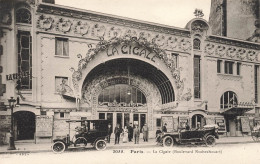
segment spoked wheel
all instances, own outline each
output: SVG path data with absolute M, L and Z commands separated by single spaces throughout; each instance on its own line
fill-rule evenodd
M 82 137 L 78 138 L 77 138 L 74 144 L 75 147 L 84 146 L 84 148 L 87 144 L 87 142 L 85 138 L 80 138 Z
M 215 137 L 211 135 L 208 135 L 205 140 L 206 147 L 207 146 L 215 146 L 216 142 Z
M 95 144 L 96 151 L 97 150 L 105 150 L 106 148 L 106 144 L 105 140 L 98 140 Z
M 56 153 L 61 153 L 65 151 L 66 147 L 64 143 L 60 141 L 58 141 L 54 143 L 52 147 L 53 152 Z
M 172 147 L 174 142 L 172 137 L 168 136 L 166 136 L 163 140 L 163 146 L 166 147 Z

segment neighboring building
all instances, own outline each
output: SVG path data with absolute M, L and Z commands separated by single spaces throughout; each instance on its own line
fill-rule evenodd
M 229 37 L 234 38 L 256 42 L 260 42 L 260 20 L 259 15 L 260 17 L 260 12 L 259 8 L 260 0 L 211 0 L 211 7 L 210 14 L 209 23 L 212 28 L 212 34 L 215 35 L 225 36 Z
M 65 120 L 86 119 L 107 119 L 114 126 L 118 123 L 123 127 L 131 122 L 142 126 L 147 122 L 150 132 L 150 137 L 154 137 L 155 131 L 167 122 L 168 131 L 176 130 L 188 121 L 192 128 L 196 128 L 198 124 L 218 124 L 222 133 L 226 135 L 237 136 L 250 132 L 250 128 L 259 118 L 259 67 L 260 63 L 259 54 L 260 45 L 256 43 L 219 36 L 211 35 L 211 28 L 205 20 L 200 18 L 192 19 L 185 28 L 179 28 L 79 9 L 71 8 L 49 3 L 20 0 L 11 4 L 1 0 L 0 40 L 1 50 L 0 60 L 1 70 L 0 92 L 1 104 L 0 118 L 1 140 L 3 141 L 10 128 L 10 110 L 8 106 L 8 99 L 12 96 L 16 97 L 19 103 L 14 109 L 15 138 L 19 140 L 28 139 L 34 139 L 38 142 L 48 141 L 53 138 L 64 136 L 68 133 L 68 124 Z M 76 123 L 70 126 L 73 132 Z

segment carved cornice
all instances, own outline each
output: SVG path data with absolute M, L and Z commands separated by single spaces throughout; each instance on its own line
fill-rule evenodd
M 151 31 L 180 36 L 189 37 L 191 32 L 185 29 L 180 29 L 164 25 L 142 22 L 141 21 L 132 19 L 119 17 L 115 16 L 102 14 L 100 13 L 96 13 L 89 11 L 85 10 L 85 11 L 81 10 L 77 10 L 68 8 L 61 7 L 57 5 L 45 4 L 40 4 L 37 9 L 37 12 L 41 13 L 45 13 L 47 14 L 63 16 L 73 18 L 85 20 L 91 20 L 97 22 L 110 23 L 108 24 L 119 25 L 143 30 L 147 30 Z
M 207 55 L 216 57 L 232 59 L 244 61 L 253 62 L 259 62 L 260 60 L 260 58 L 257 56 L 260 54 L 259 50 L 254 49 L 257 47 L 252 48 L 252 46 L 247 48 L 242 48 L 235 45 L 234 46 L 232 45 L 221 43 L 223 44 L 216 43 L 212 43 L 208 42 L 205 44 L 204 51 Z
M 206 40 L 206 41 L 222 44 L 234 46 L 244 48 L 258 50 L 260 50 L 260 44 L 259 44 L 252 42 L 245 41 L 232 39 L 230 38 L 226 38 L 218 36 L 208 36 Z
M 229 80 L 238 81 L 242 79 L 242 76 L 233 75 L 225 74 L 218 74 L 217 76 L 222 80 Z

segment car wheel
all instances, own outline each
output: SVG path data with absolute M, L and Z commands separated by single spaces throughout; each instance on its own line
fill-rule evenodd
M 96 151 L 97 150 L 105 150 L 106 148 L 106 144 L 105 140 L 98 140 L 95 144 Z
M 174 142 L 172 137 L 168 136 L 166 136 L 163 140 L 163 146 L 166 147 L 172 147 Z
M 53 152 L 56 153 L 61 153 L 65 151 L 66 147 L 64 143 L 60 141 L 58 141 L 54 143 L 52 147 Z
M 207 146 L 215 146 L 216 142 L 215 137 L 211 135 L 208 135 L 205 140 L 206 147 Z

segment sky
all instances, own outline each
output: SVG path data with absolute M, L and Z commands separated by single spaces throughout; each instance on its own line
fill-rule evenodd
M 55 3 L 61 5 L 83 9 L 104 13 L 109 14 L 131 18 L 150 22 L 173 26 L 177 27 L 184 28 L 189 21 L 195 17 L 193 13 L 196 8 L 203 10 L 204 16 L 203 18 L 208 21 L 209 17 L 210 10 L 211 0 L 55 0 Z

